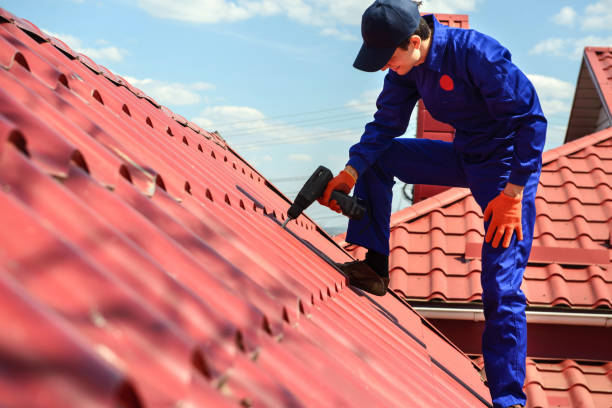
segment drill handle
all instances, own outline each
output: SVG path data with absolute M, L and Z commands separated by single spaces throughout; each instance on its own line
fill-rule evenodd
M 352 219 L 360 219 L 364 216 L 366 209 L 361 200 L 354 196 L 350 196 L 343 192 L 338 190 L 334 190 L 330 197 L 330 201 L 335 200 L 338 204 L 342 211 L 342 214 Z

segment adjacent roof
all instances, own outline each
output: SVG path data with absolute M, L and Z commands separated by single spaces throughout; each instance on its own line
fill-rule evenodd
M 612 47 L 586 47 L 579 74 L 572 108 L 566 134 L 565 143 L 586 135 L 612 126 Z
M 523 287 L 530 306 L 568 306 L 574 308 L 612 308 L 612 280 L 610 240 L 612 228 L 612 127 L 546 152 L 543 157 L 543 167 L 536 200 L 537 213 L 532 253 L 525 273 Z M 482 291 L 480 283 L 481 264 L 480 251 L 484 234 L 481 210 L 467 189 L 454 188 L 393 214 L 391 219 L 390 256 L 391 287 L 407 299 L 436 300 L 451 302 L 465 302 L 480 301 Z M 363 248 L 348 246 L 357 258 L 364 256 Z M 343 235 L 336 238 L 342 243 Z
M 603 363 L 599 362 L 567 360 L 539 360 L 528 358 L 526 368 L 525 390 L 527 395 L 527 407 L 533 408 L 564 407 L 562 408 L 580 407 L 591 408 L 612 406 L 612 362 Z M 478 357 L 476 361 L 479 366 L 483 367 L 483 357 Z
M 527 359 L 527 367 L 525 385 L 529 408 L 562 407 L 606 407 L 612 405 L 612 362 L 604 363 L 578 362 L 573 360 L 555 361 L 542 361 Z
M 0 400 L 3 406 L 48 406 L 129 407 L 164 406 L 270 406 L 446 406 L 469 407 L 489 405 L 488 392 L 472 362 L 443 338 L 407 305 L 392 295 L 374 299 L 351 289 L 333 263 L 352 259 L 306 216 L 290 223 L 287 231 L 280 227 L 289 205 L 285 198 L 221 139 L 165 108 L 115 74 L 25 21 L 0 8 L 0 277 Z

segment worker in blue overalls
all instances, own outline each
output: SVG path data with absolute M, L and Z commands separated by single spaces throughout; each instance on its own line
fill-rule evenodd
M 542 112 L 535 89 L 526 76 L 511 62 L 511 53 L 492 38 L 473 30 L 450 28 L 439 23 L 432 14 L 421 18 L 416 4 L 410 0 L 376 0 L 362 15 L 362 32 L 364 43 L 354 63 L 355 68 L 369 72 L 388 69 L 373 121 L 367 124 L 361 141 L 350 148 L 348 165 L 329 184 L 320 202 L 339 212 L 338 204 L 328 198 L 334 189 L 348 193 L 355 185 L 355 194 L 368 204 L 367 218 L 349 221 L 346 241 L 368 249 L 365 260 L 339 265 L 347 274 L 352 285 L 377 295 L 385 295 L 388 285 L 389 227 L 394 176 L 406 183 L 468 187 L 484 213 L 486 235 L 482 249 L 482 271 L 483 305 L 486 320 L 482 346 L 488 383 L 495 407 L 522 407 L 527 401 L 522 390 L 525 376 L 526 342 L 526 299 L 520 287 L 532 244 L 535 215 L 535 196 L 541 168 L 541 155 L 544 145 L 547 122 Z M 452 125 L 456 130 L 454 142 L 410 138 L 395 139 L 405 133 L 414 106 L 420 98 L 435 119 Z

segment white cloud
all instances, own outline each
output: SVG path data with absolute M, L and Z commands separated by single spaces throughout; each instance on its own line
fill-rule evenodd
M 313 0 L 138 0 L 138 5 L 144 10 L 157 17 L 200 23 L 213 23 L 238 21 L 260 16 L 283 14 L 290 18 L 306 25 L 333 27 L 338 24 L 360 25 L 362 12 L 371 4 L 373 0 L 349 0 L 335 1 Z M 421 10 L 443 13 L 452 13 L 462 11 L 473 11 L 482 0 L 425 0 Z
M 82 43 L 80 39 L 72 35 L 55 33 L 48 30 L 41 30 L 47 34 L 47 35 L 58 38 L 59 39 L 75 50 L 82 47 Z
M 560 56 L 567 52 L 567 47 L 569 40 L 560 38 L 549 38 L 538 43 L 530 50 L 530 54 L 544 54 L 551 55 Z
M 530 50 L 530 54 L 566 57 L 571 59 L 578 60 L 582 57 L 585 46 L 609 46 L 612 42 L 612 36 L 606 37 L 587 36 L 582 38 L 550 38 L 538 43 Z
M 346 106 L 354 109 L 361 112 L 374 114 L 376 111 L 376 101 L 380 93 L 381 89 L 373 89 L 364 92 L 357 98 L 349 100 L 346 105 Z
M 266 116 L 257 109 L 246 106 L 215 106 L 204 109 L 200 115 L 192 120 L 204 128 L 214 130 L 224 130 L 225 127 L 232 131 L 238 131 L 252 128 L 254 126 L 264 126 L 263 118 Z
M 577 12 L 571 7 L 565 6 L 555 15 L 551 18 L 554 23 L 559 25 L 568 26 L 573 26 L 577 17 Z
M 134 86 L 141 89 L 147 94 L 151 96 L 160 103 L 168 105 L 191 105 L 196 104 L 202 101 L 202 97 L 196 91 L 203 91 L 213 89 L 213 85 L 202 82 L 197 82 L 190 84 L 186 84 L 175 82 L 166 82 L 150 79 L 139 79 L 127 76 L 124 78 Z
M 369 0 L 347 0 L 330 2 L 319 0 L 138 0 L 138 5 L 143 9 L 156 17 L 173 19 L 198 23 L 211 23 L 239 21 L 259 16 L 267 16 L 281 14 L 307 25 L 317 25 L 322 26 L 330 23 L 353 24 L 360 24 L 361 15 L 365 9 L 373 1 Z
M 122 60 L 126 53 L 125 51 L 113 46 L 108 47 L 97 48 L 82 48 L 77 51 L 86 55 L 94 60 L 105 60 L 117 62 Z
M 573 97 L 574 87 L 571 83 L 552 77 L 535 74 L 529 74 L 528 77 L 534 85 L 539 95 L 559 99 L 569 99 Z
M 612 0 L 601 0 L 593 4 L 588 5 L 585 10 L 585 15 L 582 20 L 582 28 L 587 29 L 603 29 L 612 30 Z
M 574 92 L 574 87 L 571 83 L 557 79 L 557 78 L 534 74 L 527 75 L 536 89 L 543 111 L 546 116 L 559 115 L 566 117 L 569 113 Z
M 294 161 L 307 162 L 308 162 L 312 161 L 312 157 L 310 155 L 306 154 L 302 154 L 294 153 L 295 154 L 290 154 L 289 153 L 288 158 Z
M 328 27 L 321 30 L 320 34 L 324 36 L 333 36 L 345 41 L 361 41 L 361 39 L 349 33 L 341 31 L 334 27 Z
M 203 24 L 224 23 L 246 20 L 251 18 L 278 15 L 283 15 L 304 25 L 322 27 L 320 34 L 324 36 L 333 36 L 345 41 L 356 41 L 360 40 L 358 29 L 351 33 L 338 27 L 343 25 L 360 26 L 362 13 L 371 4 L 373 0 L 347 0 L 337 1 L 315 0 L 138 0 L 137 3 L 142 9 L 156 17 Z M 482 0 L 426 0 L 420 10 L 442 13 L 451 13 L 473 11 Z
M 362 12 L 371 4 L 373 0 L 350 0 L 334 1 L 312 0 L 138 0 L 138 4 L 142 9 L 156 17 L 204 24 L 233 22 L 258 17 L 277 15 L 283 15 L 304 25 L 322 27 L 321 34 L 325 36 L 334 36 L 346 41 L 358 40 L 356 35 L 337 29 L 338 25 L 346 24 L 356 26 L 360 25 Z
M 104 40 L 97 40 L 96 43 L 104 46 L 98 48 L 90 47 L 85 47 L 82 40 L 73 35 L 62 33 L 56 33 L 42 29 L 47 35 L 58 38 L 74 50 L 87 56 L 93 59 L 93 60 L 119 62 L 129 53 L 126 50 L 113 46 L 108 45 L 108 42 Z
M 574 87 L 571 83 L 552 77 L 534 74 L 527 75 L 536 89 L 544 113 L 548 119 L 548 123 L 545 150 L 562 145 L 565 136 L 567 120 L 571 109 L 571 105 L 574 93 Z

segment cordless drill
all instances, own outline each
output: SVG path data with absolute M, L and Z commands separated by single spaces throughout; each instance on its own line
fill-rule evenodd
M 319 166 L 307 181 L 299 192 L 287 213 L 288 217 L 282 227 L 284 228 L 290 220 L 295 219 L 316 200 L 323 195 L 328 183 L 333 177 L 332 171 L 323 166 Z M 336 190 L 332 192 L 330 200 L 336 200 L 344 215 L 352 219 L 361 219 L 364 215 L 366 210 L 361 199 L 346 194 L 340 191 Z

